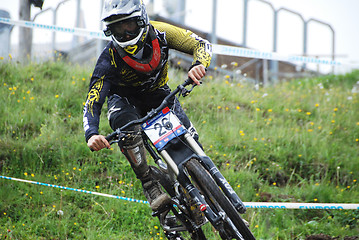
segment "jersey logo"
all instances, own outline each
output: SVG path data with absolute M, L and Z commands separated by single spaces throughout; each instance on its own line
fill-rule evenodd
M 116 69 L 117 67 L 114 56 L 114 52 L 112 48 L 109 48 L 109 52 L 112 59 L 111 61 L 111 65 L 114 65 Z
M 100 91 L 101 91 L 103 86 L 103 82 L 105 75 L 99 79 L 98 80 L 92 87 L 89 93 L 88 93 L 86 105 L 87 107 L 87 111 L 89 111 L 90 112 L 92 116 L 94 116 L 93 112 L 93 108 L 94 102 L 98 102 L 100 99 Z

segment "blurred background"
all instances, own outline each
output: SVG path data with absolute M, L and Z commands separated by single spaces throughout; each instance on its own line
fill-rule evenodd
M 165 21 L 190 30 L 216 44 L 220 44 L 243 47 L 266 52 L 274 52 L 286 56 L 305 56 L 316 58 L 339 61 L 344 64 L 335 67 L 329 64 L 310 64 L 281 62 L 254 58 L 234 57 L 215 55 L 211 65 L 211 69 L 233 76 L 237 74 L 245 74 L 247 78 L 261 83 L 276 82 L 284 79 L 301 77 L 309 75 L 336 74 L 349 72 L 359 67 L 359 48 L 355 47 L 359 39 L 359 33 L 354 27 L 359 18 L 355 12 L 359 7 L 359 2 L 355 0 L 338 1 L 334 0 L 218 0 L 144 0 L 151 19 Z M 21 62 L 29 60 L 36 61 L 42 61 L 59 56 L 67 61 L 83 64 L 93 64 L 105 45 L 106 41 L 64 33 L 54 32 L 44 29 L 31 29 L 0 23 L 0 56 L 4 59 L 11 58 Z M 94 31 L 100 31 L 103 27 L 100 21 L 103 0 L 0 0 L 0 17 L 71 28 L 83 28 Z M 174 51 L 170 54 L 172 62 L 186 69 L 192 58 Z

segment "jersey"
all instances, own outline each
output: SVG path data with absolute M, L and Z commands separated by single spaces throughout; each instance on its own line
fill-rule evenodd
M 150 21 L 149 32 L 143 52 L 143 56 L 141 60 L 135 58 L 130 56 L 123 57 L 123 50 L 118 47 L 113 41 L 109 42 L 98 59 L 92 75 L 85 105 L 83 119 L 86 141 L 93 135 L 98 135 L 99 121 L 102 107 L 107 97 L 116 94 L 123 97 L 135 96 L 138 94 L 149 93 L 167 85 L 168 79 L 168 53 L 169 49 L 174 49 L 194 56 L 192 66 L 202 64 L 207 68 L 210 64 L 212 53 L 211 44 L 206 40 L 201 38 L 192 32 L 163 22 Z M 132 66 L 128 63 L 134 62 L 141 66 L 143 65 L 150 66 L 155 59 L 156 65 L 140 72 L 138 66 Z M 143 59 L 148 60 L 145 65 Z

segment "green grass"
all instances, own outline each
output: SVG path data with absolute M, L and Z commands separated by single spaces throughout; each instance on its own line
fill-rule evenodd
M 359 197 L 359 96 L 351 93 L 351 88 L 359 79 L 359 72 L 355 71 L 345 75 L 296 80 L 256 90 L 242 81 L 219 76 L 208 76 L 201 87 L 197 87 L 189 97 L 180 100 L 188 115 L 200 134 L 200 139 L 207 153 L 214 161 L 244 201 L 307 202 L 332 203 L 359 203 Z M 59 62 L 31 63 L 25 66 L 14 62 L 0 62 L 0 167 L 1 175 L 144 200 L 141 187 L 128 163 L 116 147 L 96 153 L 90 152 L 86 145 L 82 128 L 82 110 L 92 69 Z M 151 217 L 151 211 L 147 205 L 13 181 L 0 179 L 0 239 L 82 239 L 164 239 L 157 220 Z M 258 239 L 304 239 L 307 235 L 323 233 L 334 237 L 359 236 L 359 210 L 291 210 L 249 209 L 244 216 L 250 222 L 251 228 Z M 185 73 L 170 70 L 171 86 L 175 86 L 185 78 Z M 105 112 L 102 116 L 100 128 L 103 135 L 110 132 Z

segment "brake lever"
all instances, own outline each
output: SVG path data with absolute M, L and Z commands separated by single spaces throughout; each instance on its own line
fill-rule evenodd
M 184 87 L 181 89 L 181 95 L 184 97 L 188 96 L 197 85 L 198 84 L 192 84 L 192 87 L 189 89 L 188 89 Z M 199 83 L 202 84 L 202 82 Z
M 120 139 L 116 139 L 118 140 L 113 140 L 108 143 L 111 145 L 112 145 L 112 144 L 120 142 Z
M 109 143 L 111 145 L 115 143 L 118 143 L 122 141 L 126 138 L 126 134 L 120 131 L 120 129 L 116 129 L 116 131 L 104 138 L 106 138 L 106 139 Z

